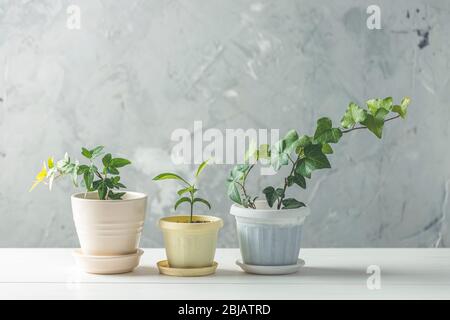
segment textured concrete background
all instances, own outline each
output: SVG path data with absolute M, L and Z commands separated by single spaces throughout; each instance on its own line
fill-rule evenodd
M 129 157 L 135 166 L 123 170 L 123 179 L 130 189 L 144 191 L 150 195 L 149 211 L 142 246 L 162 246 L 162 237 L 155 224 L 161 216 L 171 214 L 177 186 L 169 182 L 156 184 L 150 180 L 157 173 L 168 170 L 191 174 L 193 167 L 170 165 L 170 134 L 177 128 L 193 129 L 194 120 L 202 120 L 205 128 L 280 128 L 282 134 L 292 127 L 310 134 L 318 117 L 326 115 L 338 121 L 350 100 L 361 103 L 368 97 L 392 95 L 396 100 L 408 94 L 413 100 L 407 121 L 390 122 L 381 141 L 368 132 L 354 132 L 343 139 L 331 157 L 333 169 L 316 173 L 308 189 L 297 196 L 311 205 L 312 214 L 305 225 L 304 245 L 310 247 L 427 247 L 450 245 L 450 227 L 447 221 L 450 177 L 449 148 L 450 1 L 298 1 L 293 0 L 213 1 L 86 0 L 81 1 L 41 0 L 37 1 L 0 0 L 0 95 L 4 100 L 0 107 L 0 247 L 61 247 L 78 245 L 71 215 L 69 195 L 74 191 L 68 181 L 60 183 L 50 194 L 43 186 L 31 193 L 27 191 L 43 159 L 50 155 L 61 157 L 65 151 L 77 156 L 81 146 L 106 145 L 111 152 Z M 233 219 L 228 213 L 230 202 L 226 196 L 224 182 L 230 166 L 209 166 L 202 181 L 203 193 L 214 205 L 213 213 L 226 221 L 219 240 L 220 247 L 237 246 Z M 370 3 L 381 6 L 382 30 L 368 30 L 366 8 Z M 72 3 L 81 8 L 81 30 L 69 30 L 66 26 L 67 8 Z M 273 180 L 254 176 L 254 191 Z

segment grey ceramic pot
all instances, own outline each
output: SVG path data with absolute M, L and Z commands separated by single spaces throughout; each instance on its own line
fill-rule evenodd
M 279 210 L 270 208 L 264 200 L 256 201 L 256 209 L 245 208 L 238 205 L 233 205 L 229 212 L 236 217 L 237 230 L 242 258 L 244 263 L 251 265 L 274 266 L 292 265 L 297 264 L 301 242 L 302 226 L 306 217 L 309 213 L 309 207 L 304 207 L 295 209 Z

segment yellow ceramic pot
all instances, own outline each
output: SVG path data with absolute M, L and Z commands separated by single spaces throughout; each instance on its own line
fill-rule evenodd
M 160 219 L 159 225 L 163 233 L 168 262 L 171 268 L 199 268 L 211 266 L 213 265 L 219 229 L 223 226 L 223 221 L 219 218 L 211 216 L 195 215 L 193 218 L 194 223 L 189 223 L 190 216 L 173 216 Z

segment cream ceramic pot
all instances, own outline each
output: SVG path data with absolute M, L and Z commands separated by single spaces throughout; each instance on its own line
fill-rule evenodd
M 137 251 L 145 219 L 147 199 L 147 195 L 142 193 L 134 192 L 126 192 L 122 200 L 99 200 L 97 192 L 90 192 L 86 193 L 79 193 L 72 195 L 71 199 L 73 216 L 82 252 L 87 255 L 103 256 L 122 255 L 135 253 Z
M 163 233 L 167 258 L 171 268 L 198 268 L 211 266 L 213 265 L 219 229 L 223 226 L 223 222 L 220 218 L 209 216 L 203 216 L 199 215 L 193 217 L 193 221 L 202 221 L 202 223 L 189 223 L 190 216 L 173 216 L 160 219 L 159 225 Z

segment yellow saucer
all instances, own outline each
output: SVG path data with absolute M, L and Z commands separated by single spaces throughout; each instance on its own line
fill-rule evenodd
M 184 277 L 193 277 L 204 276 L 214 274 L 217 268 L 218 263 L 214 261 L 212 266 L 199 268 L 171 268 L 168 263 L 168 260 L 163 260 L 158 262 L 157 261 L 157 265 L 160 273 L 166 275 Z

